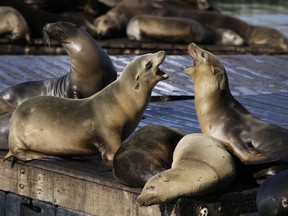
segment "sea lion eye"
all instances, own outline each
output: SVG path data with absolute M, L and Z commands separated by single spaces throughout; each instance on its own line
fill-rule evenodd
M 146 71 L 147 71 L 151 69 L 152 67 L 152 61 L 150 61 L 145 65 Z

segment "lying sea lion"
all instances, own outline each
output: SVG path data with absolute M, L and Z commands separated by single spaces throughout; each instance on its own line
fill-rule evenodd
M 192 42 L 205 44 L 209 44 L 230 45 L 239 46 L 244 44 L 244 39 L 237 34 L 233 31 L 228 29 L 217 29 L 213 30 L 209 28 L 201 23 L 192 19 L 180 17 L 168 17 L 148 15 L 140 15 L 132 17 L 128 23 L 126 30 L 127 35 L 129 39 L 140 41 L 145 40 L 155 40 L 176 43 L 188 43 Z
M 185 133 L 179 131 L 165 126 L 151 124 L 144 127 L 135 132 L 123 143 L 114 156 L 113 165 L 113 174 L 117 181 L 125 185 L 132 187 L 143 187 L 148 180 L 153 176 L 158 173 L 171 168 L 173 154 L 175 147 L 179 141 L 185 134 Z
M 168 75 L 159 69 L 160 64 L 165 60 L 165 51 L 160 51 L 156 53 L 140 56 L 131 61 L 124 69 L 119 78 L 107 86 L 101 91 L 87 98 L 78 100 L 49 96 L 39 96 L 28 99 L 19 105 L 15 110 L 11 118 L 9 132 L 9 151 L 4 160 L 14 156 L 20 160 L 27 161 L 35 159 L 39 159 L 48 158 L 52 155 L 59 156 L 77 156 L 93 154 L 100 152 L 104 163 L 111 166 L 114 155 L 125 139 L 132 133 L 139 123 L 148 104 L 154 87 L 161 80 L 167 79 Z
M 245 164 L 256 164 L 280 160 L 288 162 L 288 130 L 275 125 L 270 124 L 261 120 L 250 113 L 232 96 L 229 87 L 228 79 L 225 68 L 216 56 L 209 52 L 200 48 L 196 44 L 192 43 L 188 46 L 188 51 L 193 60 L 194 66 L 183 69 L 184 74 L 191 76 L 194 84 L 195 102 L 195 107 L 200 127 L 203 133 L 216 138 L 223 142 L 225 146 L 241 160 Z
M 138 196 L 137 201 L 140 205 L 146 206 L 168 202 L 176 198 L 183 196 L 198 196 L 220 191 L 230 186 L 235 177 L 235 167 L 233 158 L 224 147 L 221 142 L 207 135 L 196 133 L 198 134 L 188 134 L 181 139 L 174 150 L 172 168 L 157 174 L 147 181 L 140 195 Z
M 19 40 L 24 38 L 25 40 L 29 42 L 30 41 L 30 37 L 29 28 L 23 16 L 15 9 L 11 7 L 7 6 L 0 6 L 0 20 L 1 18 L 0 27 L 0 35 L 4 35 L 8 38 L 12 40 Z

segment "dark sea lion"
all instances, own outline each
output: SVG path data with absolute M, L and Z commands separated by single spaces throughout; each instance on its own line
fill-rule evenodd
M 19 40 L 24 38 L 26 41 L 30 41 L 30 37 L 29 28 L 23 16 L 15 9 L 11 7 L 5 6 L 0 6 L 0 20 L 1 18 L 0 27 L 0 35 L 3 35 L 7 37 L 12 40 Z
M 143 187 L 148 179 L 160 172 L 161 172 L 170 168 L 172 163 L 172 158 L 175 147 L 181 138 L 185 135 L 184 133 L 174 129 L 160 125 L 153 125 L 148 125 L 140 129 L 133 134 L 123 143 L 114 156 L 113 165 L 113 174 L 117 181 L 125 185 L 132 187 Z
M 82 29 L 71 23 L 65 22 L 57 22 L 44 25 L 43 31 L 50 37 L 55 39 L 60 42 L 66 51 L 70 58 L 71 65 L 70 68 L 70 73 L 60 77 L 46 80 L 33 81 L 21 83 L 6 89 L 0 93 L 0 97 L 6 100 L 15 107 L 30 97 L 41 95 L 49 95 L 61 97 L 76 98 L 85 98 L 97 92 L 117 78 L 117 72 L 110 58 L 92 37 L 92 36 Z
M 202 132 L 222 141 L 229 150 L 233 153 L 245 164 L 260 164 L 266 162 L 271 162 L 276 160 L 288 162 L 288 130 L 275 125 L 270 124 L 261 120 L 250 113 L 232 96 L 229 87 L 228 79 L 225 68 L 216 56 L 209 52 L 200 48 L 196 44 L 192 43 L 188 46 L 188 51 L 194 61 L 194 66 L 182 70 L 184 73 L 191 76 L 194 84 L 195 106 L 197 116 Z
M 16 107 L 28 98 L 41 95 L 47 95 L 71 98 L 84 98 L 92 95 L 102 89 L 117 78 L 117 73 L 112 61 L 105 52 L 92 37 L 92 36 L 85 31 L 71 23 L 63 22 L 55 22 L 57 23 L 46 24 L 44 28 L 45 33 L 50 37 L 55 39 L 60 42 L 66 51 L 70 58 L 70 73 L 60 77 L 44 80 L 24 82 L 8 88 L 0 92 L 0 98 L 4 99 L 14 107 Z M 10 115 L 6 114 L 4 118 L 0 118 L 0 149 L 8 149 L 8 138 L 9 124 L 6 124 Z
M 257 193 L 256 202 L 258 212 L 260 216 L 287 216 L 288 214 L 288 170 L 279 173 L 273 176 L 268 177 L 262 184 L 259 189 Z
M 137 199 L 137 202 L 141 205 L 147 206 L 167 202 L 182 196 L 196 196 L 208 194 L 221 191 L 229 187 L 236 176 L 234 160 L 221 142 L 207 135 L 197 133 L 184 136 L 179 142 L 174 150 L 172 168 L 157 174 L 147 181 L 141 193 Z
M 144 112 L 149 102 L 154 86 L 160 81 L 168 78 L 168 75 L 159 69 L 160 64 L 165 60 L 165 51 L 160 51 L 156 53 L 140 56 L 131 61 L 124 69 L 119 78 L 107 86 L 102 90 L 87 98 L 78 100 L 49 96 L 39 96 L 28 99 L 18 106 L 13 113 L 10 123 L 9 134 L 9 151 L 5 158 L 14 157 L 24 161 L 39 159 L 48 158 L 52 155 L 59 156 L 77 156 L 93 154 L 100 152 L 104 163 L 111 165 L 114 155 L 123 142 L 135 129 L 142 118 Z

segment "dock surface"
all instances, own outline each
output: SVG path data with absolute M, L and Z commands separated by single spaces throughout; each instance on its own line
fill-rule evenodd
M 212 215 L 237 215 L 255 211 L 255 189 L 239 191 L 228 191 L 206 200 L 201 198 L 183 198 L 168 204 L 148 207 L 141 207 L 136 204 L 136 199 L 142 188 L 131 188 L 118 184 L 113 176 L 111 171 L 103 170 L 100 161 L 94 158 L 89 160 L 69 160 L 45 162 L 40 160 L 27 163 L 18 162 L 11 169 L 11 161 L 0 163 L 0 190 L 28 197 L 32 199 L 80 212 L 84 215 L 156 215 L 194 215 L 193 211 L 201 211 L 205 206 Z M 243 104 L 251 113 L 264 120 L 288 129 L 288 55 L 261 56 L 247 55 L 218 55 L 226 69 L 229 80 L 231 92 L 239 102 Z M 35 80 L 51 78 L 69 73 L 69 57 L 65 55 L 55 56 L 15 56 L 0 56 L 0 90 L 21 82 Z M 150 103 L 138 128 L 151 124 L 159 124 L 176 128 L 189 133 L 199 132 L 200 130 L 195 111 L 193 99 L 186 100 L 182 100 L 150 102 Z M 160 68 L 169 74 L 169 79 L 159 82 L 153 92 L 153 96 L 173 96 L 180 99 L 184 96 L 193 96 L 194 90 L 191 78 L 181 72 L 181 68 L 190 66 L 193 60 L 187 55 L 168 55 Z M 125 66 L 133 59 L 136 55 L 110 55 L 115 65 L 119 75 Z M 7 151 L 0 151 L 1 159 Z

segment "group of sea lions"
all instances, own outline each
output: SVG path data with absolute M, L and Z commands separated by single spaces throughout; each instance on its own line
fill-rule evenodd
M 265 164 L 256 171 L 265 176 L 276 173 L 286 168 L 288 152 L 287 153 L 288 133 L 286 129 L 264 122 L 250 114 L 231 94 L 225 68 L 216 56 L 192 43 L 187 47 L 194 63 L 193 67 L 182 69 L 184 73 L 192 77 L 195 89 L 195 107 L 202 134 L 186 134 L 180 131 L 160 125 L 149 125 L 133 133 L 141 119 L 151 97 L 152 89 L 160 81 L 168 78 L 168 74 L 158 69 L 165 58 L 165 52 L 161 51 L 137 57 L 128 64 L 118 78 L 113 64 L 109 57 L 86 31 L 68 22 L 58 22 L 45 25 L 43 29 L 47 39 L 53 38 L 59 41 L 67 52 L 71 59 L 70 73 L 62 77 L 46 80 L 22 83 L 7 89 L 0 93 L 2 100 L 0 122 L 1 142 L 2 148 L 7 148 L 7 137 L 9 136 L 9 151 L 5 158 L 15 157 L 24 161 L 36 159 L 50 159 L 56 156 L 79 156 L 100 153 L 105 164 L 112 166 L 115 179 L 128 186 L 144 187 L 138 199 L 140 205 L 150 205 L 169 201 L 180 196 L 196 196 L 215 192 L 229 187 L 236 176 L 236 170 L 232 154 L 239 158 L 243 164 Z M 287 207 L 281 204 L 278 209 Z
M 83 1 L 81 5 L 83 16 L 74 16 L 69 13 L 58 14 L 48 11 L 44 11 L 45 7 L 35 7 L 27 6 L 26 1 L 7 0 L 3 0 L 1 5 L 0 16 L 8 20 L 0 26 L 0 34 L 6 33 L 11 39 L 18 39 L 25 36 L 28 40 L 30 37 L 29 33 L 36 36 L 41 34 L 42 27 L 45 23 L 56 22 L 56 20 L 62 20 L 75 23 L 80 27 L 86 30 L 92 35 L 97 38 L 120 38 L 127 37 L 133 40 L 137 40 L 141 41 L 146 40 L 166 41 L 170 43 L 187 43 L 194 42 L 198 44 L 203 43 L 238 46 L 243 45 L 263 45 L 275 47 L 283 52 L 287 52 L 288 48 L 288 38 L 276 29 L 266 27 L 251 25 L 243 21 L 232 16 L 224 15 L 218 10 L 211 6 L 207 0 L 128 0 L 108 1 L 110 0 L 97 1 L 93 4 L 89 1 Z M 98 4 L 103 4 L 108 7 L 101 13 L 96 9 L 102 7 Z M 69 3 L 65 1 L 67 9 L 71 10 L 75 2 L 71 2 L 68 8 Z M 51 5 L 56 4 L 53 0 L 49 0 Z M 45 1 L 46 5 L 49 1 Z

